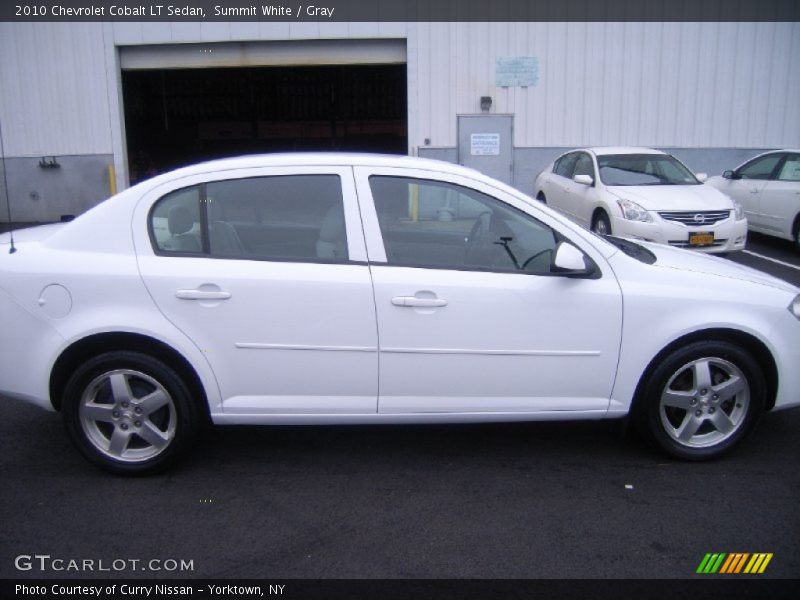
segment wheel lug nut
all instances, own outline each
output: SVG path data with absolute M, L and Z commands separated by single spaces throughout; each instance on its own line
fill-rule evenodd
M 141 427 L 141 421 L 135 421 L 134 424 L 136 428 Z
M 711 415 L 712 414 L 715 412 L 715 408 L 714 407 L 710 407 L 708 411 Z
M 702 389 L 700 393 L 702 394 L 700 395 L 706 395 L 707 393 L 707 389 Z
M 719 400 L 719 396 L 718 394 L 714 394 L 713 396 L 713 400 Z
M 702 415 L 702 410 L 697 410 L 695 413 L 696 416 L 699 417 Z
M 113 417 L 118 418 L 120 416 L 120 412 L 116 410 L 112 412 Z
M 694 406 L 695 405 L 696 405 L 698 400 L 696 398 L 692 398 L 690 401 L 690 405 Z
M 127 430 L 129 428 L 128 424 L 124 423 L 120 426 L 122 430 Z
M 135 413 L 137 414 L 141 414 L 142 412 L 142 411 L 141 407 L 136 407 L 134 410 Z
M 121 404 L 123 408 L 128 408 L 129 404 L 127 401 L 123 401 Z

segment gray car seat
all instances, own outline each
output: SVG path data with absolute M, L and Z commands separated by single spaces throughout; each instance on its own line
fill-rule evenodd
M 316 244 L 316 250 L 318 258 L 335 259 L 347 259 L 347 253 L 345 223 L 342 207 L 339 205 L 334 205 L 328 211 L 322 222 L 319 234 L 319 238 Z
M 202 251 L 202 245 L 197 234 L 189 232 L 193 229 L 195 222 L 190 210 L 184 206 L 174 206 L 169 209 L 167 218 L 170 237 L 170 249 L 183 252 L 193 252 L 198 253 Z

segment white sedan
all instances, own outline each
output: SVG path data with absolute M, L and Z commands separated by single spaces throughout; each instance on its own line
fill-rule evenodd
M 143 181 L 69 222 L 0 235 L 0 396 L 20 399 L 61 414 L 74 444 L 92 463 L 119 473 L 143 473 L 163 468 L 187 448 L 201 424 L 374 424 L 632 418 L 660 448 L 683 459 L 711 459 L 731 449 L 750 432 L 762 412 L 800 406 L 800 290 L 780 280 L 726 261 L 663 246 L 596 236 L 516 190 L 464 167 L 414 158 L 340 154 L 249 156 L 200 164 Z
M 604 147 L 576 150 L 560 156 L 535 179 L 534 194 L 537 199 L 548 204 L 599 234 L 611 234 L 707 252 L 722 254 L 744 249 L 747 235 L 747 222 L 740 205 L 715 189 L 702 183 L 706 175 L 693 173 L 674 157 L 661 151 L 643 148 Z
M 780 150 L 761 154 L 749 160 L 735 169 L 726 171 L 720 176 L 709 178 L 708 184 L 725 193 L 743 206 L 750 230 L 793 241 L 800 251 L 800 150 Z

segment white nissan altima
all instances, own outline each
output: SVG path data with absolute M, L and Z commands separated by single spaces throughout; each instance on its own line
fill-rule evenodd
M 727 170 L 720 176 L 713 177 L 708 180 L 709 184 L 742 204 L 746 214 L 749 230 L 793 241 L 796 248 L 800 251 L 800 149 L 772 151 L 756 156 L 733 170 Z
M 726 453 L 747 435 L 762 412 L 800 406 L 800 290 L 782 281 L 727 261 L 665 246 L 596 236 L 514 189 L 463 167 L 416 158 L 337 154 L 247 156 L 196 165 L 150 179 L 113 197 L 71 222 L 23 230 L 0 236 L 0 395 L 61 412 L 71 439 L 87 459 L 113 472 L 140 473 L 162 469 L 186 449 L 201 424 L 379 424 L 620 418 L 628 415 L 661 449 L 684 459 L 708 459 Z
M 673 156 L 653 149 L 620 147 L 604 147 L 576 150 L 560 156 L 537 176 L 534 187 L 534 196 L 597 233 L 618 235 L 711 253 L 725 253 L 745 249 L 748 223 L 740 204 L 710 186 L 703 185 L 706 174 L 694 174 Z

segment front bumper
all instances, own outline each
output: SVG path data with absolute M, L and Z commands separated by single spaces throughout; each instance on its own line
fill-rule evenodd
M 612 218 L 612 231 L 614 235 L 626 236 L 677 247 L 685 248 L 707 253 L 726 253 L 745 249 L 747 237 L 747 221 L 743 219 L 738 221 L 731 217 L 712 225 L 688 226 L 681 223 L 664 219 L 656 213 L 650 212 L 653 221 L 648 223 L 628 220 L 618 216 Z M 714 239 L 713 243 L 708 245 L 690 245 L 690 235 L 695 233 L 713 233 Z

